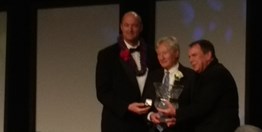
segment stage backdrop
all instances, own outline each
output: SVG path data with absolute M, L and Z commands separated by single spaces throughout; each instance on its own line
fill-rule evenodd
M 4 112 L 4 104 L 5 86 L 5 67 L 6 49 L 6 19 L 7 15 L 6 12 L 0 12 L 0 132 L 3 132 L 4 130 Z
M 36 126 L 38 132 L 100 132 L 101 111 L 102 107 L 96 98 L 95 77 L 96 58 L 98 50 L 115 42 L 118 35 L 119 27 L 119 9 L 118 5 L 107 5 L 103 6 L 95 6 L 68 8 L 50 9 L 39 9 L 38 14 L 37 51 L 37 113 Z
M 119 5 L 104 5 L 102 6 L 89 6 L 65 8 L 41 9 L 38 10 L 37 52 L 37 118 L 36 123 L 38 132 L 100 132 L 101 111 L 102 105 L 97 101 L 95 87 L 95 70 L 97 51 L 115 42 L 118 35 L 119 27 Z M 231 71 L 237 82 L 240 100 L 240 114 L 242 124 L 244 120 L 244 97 L 245 73 L 245 1 L 241 0 L 224 1 L 214 0 L 203 1 L 187 0 L 181 0 L 179 1 L 165 1 L 157 2 L 156 6 L 156 39 L 160 37 L 173 35 L 177 37 L 180 42 L 181 48 L 181 62 L 189 67 L 187 52 L 188 44 L 195 39 L 203 38 L 211 40 L 215 45 L 219 60 Z

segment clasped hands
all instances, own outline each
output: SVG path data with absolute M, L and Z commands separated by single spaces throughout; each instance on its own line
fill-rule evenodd
M 167 127 L 171 127 L 171 126 L 175 125 L 176 121 L 175 114 L 176 116 L 176 109 L 169 101 L 165 100 L 165 104 L 167 105 L 167 108 L 163 109 L 161 108 L 157 108 L 158 112 L 154 112 L 150 114 L 150 118 L 151 122 L 155 124 L 166 123 Z M 164 119 L 164 122 L 161 118 L 161 116 L 162 116 L 166 117 Z

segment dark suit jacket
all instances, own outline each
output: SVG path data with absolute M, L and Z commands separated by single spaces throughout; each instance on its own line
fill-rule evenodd
M 232 76 L 228 70 L 221 64 L 215 59 L 206 69 L 204 72 L 199 75 L 198 81 L 195 91 L 193 95 L 192 104 L 186 107 L 180 107 L 177 111 L 176 115 L 177 119 L 177 123 L 187 124 L 192 123 L 196 125 L 195 132 L 232 132 L 239 126 L 238 107 L 238 97 L 237 88 L 234 80 Z
M 146 100 L 141 95 L 135 73 L 130 67 L 124 60 L 120 58 L 120 49 L 118 43 L 101 50 L 98 54 L 96 72 L 96 83 L 97 97 L 103 106 L 102 115 L 102 122 L 101 126 L 102 132 L 146 132 L 148 127 L 146 122 L 143 117 L 135 114 L 128 111 L 128 104 L 135 102 L 143 102 Z M 147 66 L 150 70 L 160 66 L 157 60 L 156 55 L 154 49 L 149 49 L 148 47 L 147 52 L 147 59 L 146 57 Z
M 191 99 L 193 92 L 194 87 L 196 79 L 196 73 L 191 69 L 179 64 L 179 68 L 178 66 L 179 71 L 181 71 L 184 77 L 180 79 L 181 84 L 184 85 L 183 91 L 182 92 L 178 100 L 179 104 L 179 108 L 182 107 L 186 106 L 190 104 L 192 99 Z M 151 82 L 148 86 L 145 92 L 147 97 L 148 98 L 155 99 L 155 89 L 153 85 L 154 82 L 162 82 L 162 80 L 164 76 L 164 70 L 165 69 L 161 68 L 150 73 L 148 79 L 149 77 L 149 82 Z M 193 127 L 189 124 L 176 124 L 174 127 L 166 129 L 165 132 L 192 132 Z M 152 110 L 155 110 L 155 108 L 152 108 Z

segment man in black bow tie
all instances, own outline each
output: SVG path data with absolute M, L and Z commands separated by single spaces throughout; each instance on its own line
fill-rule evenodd
M 118 42 L 114 44 L 99 51 L 97 60 L 96 75 L 96 83 L 97 97 L 103 106 L 102 117 L 101 132 L 147 132 L 148 130 L 147 124 L 145 119 L 148 112 L 150 108 L 145 103 L 146 97 L 145 99 L 144 94 L 147 90 L 143 88 L 147 85 L 147 75 L 150 70 L 160 67 L 159 63 L 158 63 L 154 49 L 149 49 L 149 48 L 140 36 L 143 28 L 142 21 L 140 17 L 137 13 L 130 11 L 123 15 L 120 26 L 122 33 L 118 39 Z M 138 48 L 138 52 L 133 52 L 132 48 Z

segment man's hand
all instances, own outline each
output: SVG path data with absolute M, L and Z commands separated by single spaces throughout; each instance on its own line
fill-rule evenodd
M 164 109 L 158 108 L 156 109 L 165 116 L 170 117 L 174 117 L 176 114 L 176 109 L 169 101 L 165 100 L 164 101 L 164 102 L 167 106 L 168 107 Z
M 151 113 L 150 114 L 150 121 L 155 124 L 160 124 L 161 123 L 160 120 L 160 114 L 158 113 L 153 112 Z
M 150 107 L 147 106 L 143 103 L 139 103 L 135 102 L 130 104 L 129 103 L 128 110 L 139 115 L 142 115 L 148 113 L 148 112 L 150 108 Z
M 164 103 L 167 105 L 167 108 L 163 109 L 159 108 L 157 108 L 158 112 L 162 114 L 161 115 L 165 116 L 165 123 L 166 123 L 168 127 L 172 126 L 176 124 L 176 117 L 175 119 L 176 112 L 176 108 L 168 101 L 166 99 Z
M 165 123 L 166 123 L 168 127 L 174 126 L 176 124 L 176 120 L 175 117 L 169 117 L 165 119 Z
M 163 120 L 160 119 L 161 114 L 159 113 L 152 112 L 151 114 L 150 112 L 150 121 L 155 124 L 158 124 L 163 123 Z M 166 123 L 168 127 L 170 127 L 174 125 L 175 125 L 176 121 L 175 117 L 165 117 L 164 123 Z

